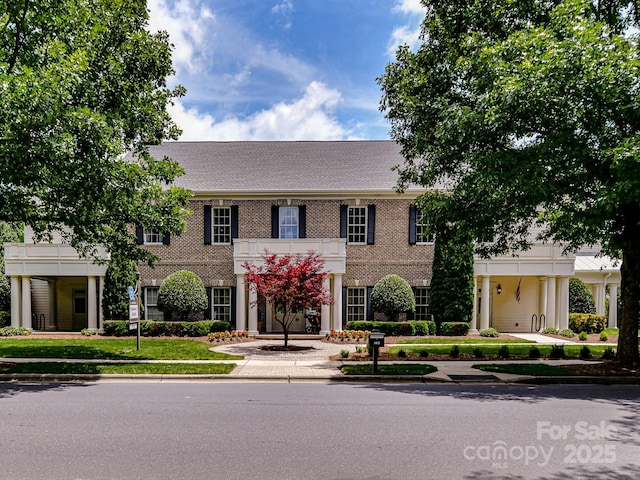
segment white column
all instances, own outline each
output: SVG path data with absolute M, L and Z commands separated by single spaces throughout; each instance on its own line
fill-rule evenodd
M 258 328 L 258 308 L 257 301 L 258 297 L 257 292 L 253 289 L 249 289 L 249 305 L 250 305 L 248 317 L 248 331 L 249 335 L 256 335 L 259 333 Z
M 491 297 L 490 280 L 490 276 L 482 276 L 481 303 L 481 311 L 480 330 L 485 330 L 483 329 L 489 328 L 490 320 L 490 301 Z
M 478 311 L 477 313 L 478 293 L 478 277 L 474 277 L 473 286 L 473 298 L 472 315 L 470 324 L 469 333 L 474 334 L 478 334 L 477 323 L 477 317 Z
M 22 281 L 21 294 L 22 292 L 21 301 L 21 310 L 22 316 L 21 326 L 32 330 L 32 319 L 31 296 L 31 288 L 30 277 L 26 276 L 22 276 Z
M 236 275 L 236 330 L 241 331 L 247 330 L 247 325 L 246 321 L 247 319 L 246 306 L 245 283 L 245 275 L 243 274 Z
M 98 316 L 97 293 L 96 276 L 87 276 L 87 306 L 88 310 L 87 317 L 87 328 L 90 330 L 97 330 L 98 326 Z
M 542 321 L 542 316 L 546 317 L 547 305 L 547 277 L 539 277 L 539 287 L 538 310 L 537 314 L 539 318 L 540 329 L 544 329 L 545 325 Z
M 49 303 L 49 321 L 46 329 L 54 331 L 57 330 L 57 317 L 56 306 L 57 302 L 56 297 L 56 279 L 48 279 Z
M 557 308 L 556 313 L 558 321 L 558 330 L 568 329 L 569 313 L 569 277 L 558 277 L 557 294 Z
M 330 315 L 331 310 L 330 305 L 321 305 L 321 317 L 320 334 L 328 334 L 331 330 L 330 326 L 331 322 Z M 326 291 L 330 291 L 330 279 L 328 274 L 323 283 L 323 289 Z
M 104 294 L 104 276 L 99 276 L 98 279 L 98 330 L 102 333 L 104 322 L 104 314 L 102 306 Z
M 594 284 L 594 293 L 596 310 L 596 314 L 601 315 L 605 315 L 605 289 L 603 284 Z
M 11 326 L 15 328 L 20 327 L 21 323 L 21 277 L 17 276 L 11 276 Z
M 606 325 L 610 328 L 614 328 L 618 326 L 617 317 L 617 311 L 618 301 L 617 303 L 618 295 L 618 284 L 612 283 L 610 286 L 609 309 L 608 325 Z
M 342 316 L 342 274 L 334 274 L 334 280 L 333 295 L 334 299 L 333 312 L 333 330 L 342 330 L 342 325 L 343 321 Z
M 556 321 L 556 277 L 550 276 L 547 281 L 547 300 L 546 319 L 546 323 L 547 327 L 559 328 Z

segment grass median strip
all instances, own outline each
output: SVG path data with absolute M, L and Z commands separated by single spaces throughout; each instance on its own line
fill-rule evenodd
M 34 339 L 28 338 L 0 338 L 0 357 L 7 358 L 46 358 L 123 360 L 134 359 L 157 360 L 238 360 L 244 357 L 225 354 L 209 350 L 213 345 L 202 341 L 175 339 L 159 339 L 145 338 L 141 339 L 141 349 L 136 351 L 136 339 L 102 339 L 98 338 L 76 339 Z
M 561 367 L 544 364 L 479 364 L 472 367 L 483 371 L 501 373 L 537 376 L 573 376 L 577 374 L 570 370 L 565 369 Z
M 115 364 L 107 363 L 73 362 L 29 362 L 24 363 L 0 364 L 0 373 L 10 374 L 21 373 L 50 374 L 80 374 L 85 375 L 96 374 L 126 374 L 139 375 L 143 374 L 184 375 L 197 375 L 228 374 L 235 368 L 236 364 L 193 364 L 181 363 L 177 364 L 167 363 L 119 363 Z
M 382 365 L 378 365 L 378 370 L 375 374 L 384 375 L 424 375 L 435 372 L 437 368 L 431 365 L 419 364 L 386 364 Z M 351 375 L 370 375 L 374 374 L 372 364 L 357 364 L 353 365 L 344 365 L 341 370 L 344 374 Z
M 408 354 L 420 354 L 421 351 L 425 351 L 431 354 L 449 354 L 453 345 L 445 345 L 401 346 L 390 347 L 385 353 L 396 354 L 401 350 Z M 539 351 L 542 356 L 548 356 L 551 352 L 553 345 L 512 344 L 508 344 L 509 354 L 515 356 L 528 356 L 531 348 L 535 346 Z M 497 344 L 475 345 L 468 345 L 456 343 L 459 347 L 459 353 L 464 354 L 473 355 L 476 348 L 480 348 L 484 355 L 498 355 L 500 348 L 504 343 Z M 578 357 L 584 345 L 580 344 L 565 344 L 564 351 L 567 356 L 571 356 Z M 590 353 L 595 356 L 601 356 L 607 347 L 606 345 L 589 345 Z
M 422 345 L 437 344 L 441 345 L 448 344 L 471 344 L 475 345 L 494 344 L 508 344 L 512 343 L 523 344 L 532 344 L 537 342 L 531 340 L 517 339 L 484 338 L 483 339 L 473 338 L 464 339 L 458 338 L 441 338 L 443 337 L 434 338 L 422 337 L 418 339 L 410 339 L 398 340 L 396 344 L 424 344 Z

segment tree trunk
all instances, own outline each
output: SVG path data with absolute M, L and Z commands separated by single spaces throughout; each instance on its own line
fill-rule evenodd
M 622 304 L 619 319 L 619 327 L 618 346 L 616 358 L 617 363 L 624 366 L 638 365 L 640 358 L 638 343 L 638 332 L 640 313 L 640 241 L 640 227 L 639 223 L 640 215 L 637 208 L 629 207 L 625 216 L 626 226 L 623 233 L 622 248 L 621 282 L 621 296 Z M 618 299 L 610 299 L 611 303 Z

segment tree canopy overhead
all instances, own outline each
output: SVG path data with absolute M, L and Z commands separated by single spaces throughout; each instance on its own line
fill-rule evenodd
M 401 144 L 406 161 L 399 168 L 401 189 L 412 183 L 432 188 L 445 184 L 448 189 L 426 200 L 427 208 L 446 210 L 450 220 L 470 230 L 476 239 L 495 239 L 494 243 L 480 243 L 479 253 L 496 254 L 529 247 L 531 229 L 542 232 L 539 238 L 563 243 L 569 251 L 585 244 L 599 244 L 603 252 L 622 260 L 622 299 L 618 359 L 621 363 L 638 363 L 637 329 L 640 312 L 640 178 L 640 86 L 636 2 L 619 0 L 508 0 L 489 2 L 478 0 L 422 0 L 426 9 L 422 44 L 415 52 L 404 46 L 398 50 L 395 62 L 388 65 L 384 74 L 378 79 L 383 91 L 381 106 L 392 123 L 391 136 Z
M 171 47 L 166 32 L 151 33 L 147 30 L 148 16 L 145 0 L 0 0 L 0 171 L 0 221 L 24 222 L 32 226 L 38 237 L 46 239 L 51 232 L 58 231 L 83 254 L 91 254 L 94 245 L 101 244 L 111 251 L 125 253 L 129 258 L 153 261 L 155 256 L 137 247 L 132 226 L 139 225 L 171 233 L 180 233 L 184 228 L 189 192 L 169 186 L 184 171 L 170 159 L 154 159 L 149 155 L 147 145 L 178 137 L 179 130 L 166 112 L 167 103 L 184 92 L 183 87 L 167 88 L 166 78 L 172 74 Z

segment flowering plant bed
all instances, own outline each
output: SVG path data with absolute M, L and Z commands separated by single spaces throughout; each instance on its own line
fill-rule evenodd
M 228 343 L 245 341 L 249 339 L 248 331 L 239 331 L 231 330 L 233 331 L 215 332 L 207 334 L 207 339 L 211 342 L 221 343 L 222 342 L 228 342 Z
M 325 341 L 332 343 L 366 343 L 368 339 L 370 331 L 356 330 L 344 330 L 340 331 L 332 330 L 325 337 Z

